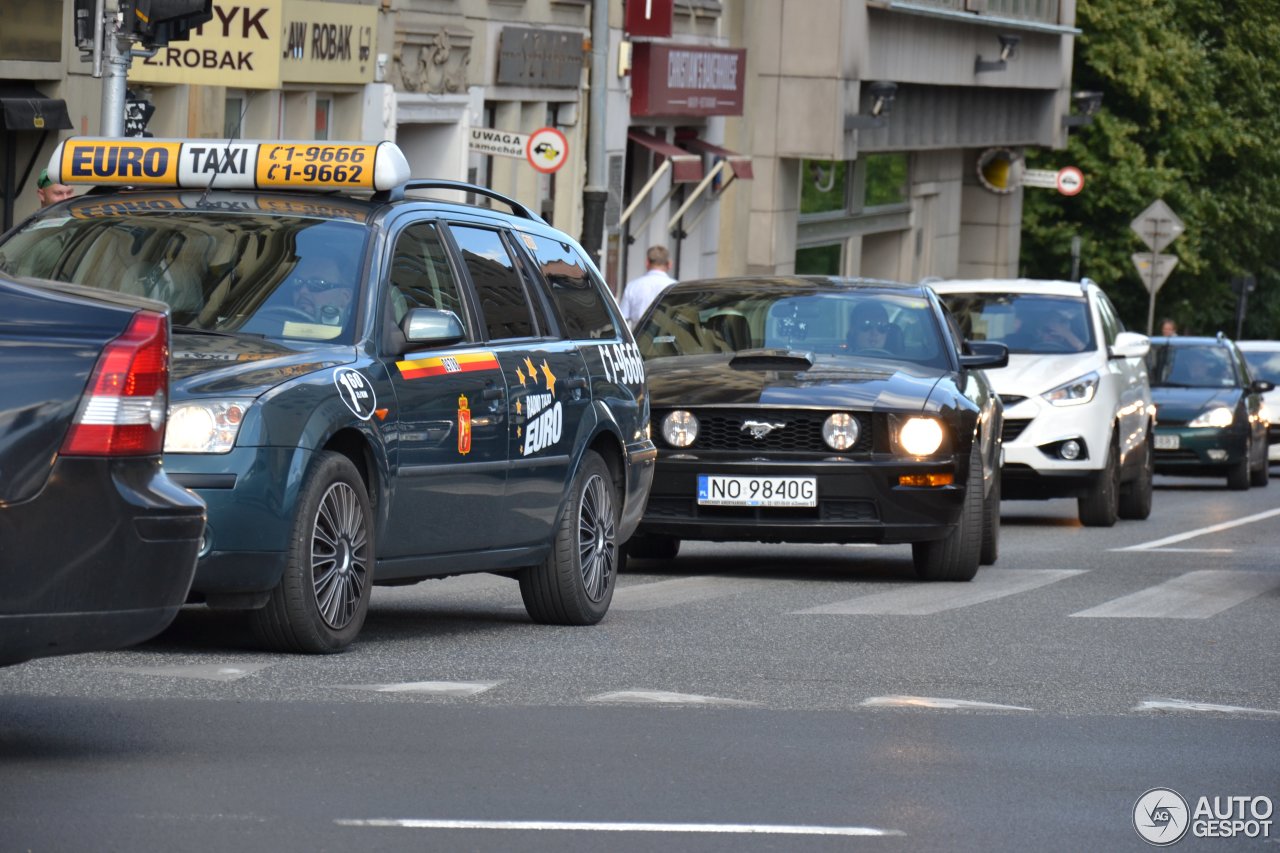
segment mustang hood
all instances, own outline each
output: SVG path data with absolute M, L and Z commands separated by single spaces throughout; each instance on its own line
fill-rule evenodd
M 1157 409 L 1157 422 L 1180 423 L 1188 422 L 1210 407 L 1216 405 L 1224 406 L 1234 411 L 1238 398 L 1239 390 L 1232 388 L 1211 388 L 1157 387 L 1152 389 L 1152 397 Z
M 986 370 L 986 375 L 996 393 L 1004 395 L 1035 396 L 1055 388 L 1095 369 L 1096 355 L 1092 353 L 1049 355 L 1015 354 L 1010 353 L 1007 367 Z
M 351 347 L 298 350 L 256 337 L 182 333 L 181 329 L 175 329 L 172 340 L 171 391 L 175 400 L 196 396 L 222 395 L 256 397 L 287 380 L 323 369 L 355 361 Z
M 918 411 L 943 373 L 932 368 L 842 357 L 768 353 L 744 353 L 656 358 L 645 363 L 652 407 L 760 405 L 784 407 L 832 407 L 868 410 Z

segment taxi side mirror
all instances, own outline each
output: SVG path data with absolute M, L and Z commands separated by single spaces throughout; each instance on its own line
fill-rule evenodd
M 406 313 L 401 323 L 401 329 L 408 343 L 428 345 L 445 345 L 459 342 L 466 339 L 466 331 L 457 315 L 451 311 L 427 308 L 413 308 Z

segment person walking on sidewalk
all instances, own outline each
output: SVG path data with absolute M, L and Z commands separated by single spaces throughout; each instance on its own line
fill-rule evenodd
M 668 288 L 677 282 L 670 276 L 671 262 L 669 253 L 666 247 L 661 245 L 655 245 L 648 248 L 646 255 L 646 272 L 626 284 L 620 304 L 625 319 L 633 330 L 650 305 Z

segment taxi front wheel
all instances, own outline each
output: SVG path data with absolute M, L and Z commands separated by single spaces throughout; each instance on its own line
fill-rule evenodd
M 352 643 L 363 626 L 369 603 L 374 552 L 371 505 L 363 480 L 352 462 L 341 454 L 325 451 L 316 454 L 300 492 L 286 564 L 281 581 L 272 592 L 265 608 L 251 612 L 252 627 L 260 643 L 274 650 L 318 654 L 339 652 Z
M 523 570 L 519 576 L 521 593 L 528 614 L 535 621 L 547 624 L 586 625 L 598 623 L 609 609 L 618 572 L 620 555 L 617 541 L 618 509 L 617 495 L 609 469 L 601 457 L 593 451 L 586 451 L 556 529 L 551 550 L 542 564 Z

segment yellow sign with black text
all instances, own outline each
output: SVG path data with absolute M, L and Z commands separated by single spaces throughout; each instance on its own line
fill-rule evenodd
M 251 0 L 241 3 L 218 0 L 213 5 L 213 19 L 191 31 L 189 39 L 160 47 L 153 56 L 132 61 L 128 75 L 129 82 L 223 86 L 228 88 L 278 89 L 281 82 L 281 42 L 284 0 Z
M 285 0 L 281 53 L 281 78 L 286 82 L 360 84 L 373 82 L 374 59 L 378 10 L 375 6 L 313 0 Z

